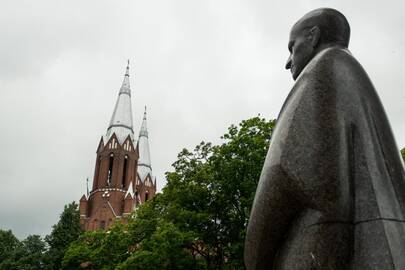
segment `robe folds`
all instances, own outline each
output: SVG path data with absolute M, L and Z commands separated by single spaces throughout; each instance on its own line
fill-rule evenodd
M 245 262 L 247 269 L 336 269 L 340 270 L 349 269 L 357 270 L 374 269 L 405 269 L 405 172 L 403 163 L 387 118 L 379 98 L 365 71 L 348 50 L 338 47 L 330 47 L 318 53 L 306 66 L 297 79 L 280 112 L 260 178 L 248 225 L 245 246 Z

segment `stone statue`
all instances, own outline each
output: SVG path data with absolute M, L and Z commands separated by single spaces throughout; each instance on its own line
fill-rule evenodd
M 295 83 L 280 112 L 258 185 L 247 230 L 245 246 L 245 263 L 248 270 L 269 269 L 329 269 L 334 270 L 405 269 L 405 171 L 390 126 L 379 98 L 367 74 L 348 50 L 350 27 L 345 17 L 339 11 L 324 8 L 309 12 L 294 25 L 291 31 L 288 47 L 291 53 L 286 66 L 291 72 Z

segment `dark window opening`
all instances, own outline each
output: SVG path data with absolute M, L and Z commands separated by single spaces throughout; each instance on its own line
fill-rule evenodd
M 107 185 L 110 186 L 112 181 L 112 173 L 114 158 L 112 154 L 111 153 L 109 160 L 109 167 L 108 174 Z
M 103 219 L 103 221 L 100 221 L 100 228 L 104 230 L 105 228 L 106 223 Z
M 93 183 L 92 191 L 98 188 L 98 185 L 100 185 L 100 180 L 99 180 L 101 168 L 101 158 L 100 156 L 97 160 L 96 167 L 95 175 Z
M 148 199 L 148 192 L 146 192 L 145 195 L 145 203 Z
M 124 187 L 125 185 L 125 181 L 127 173 L 127 172 L 128 156 L 125 156 L 124 165 L 123 171 L 122 180 L 121 186 Z

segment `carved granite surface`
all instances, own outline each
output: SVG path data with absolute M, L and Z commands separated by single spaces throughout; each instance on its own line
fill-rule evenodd
M 289 45 L 291 53 L 286 66 L 296 81 L 280 112 L 257 189 L 248 227 L 245 245 L 245 262 L 247 269 L 397 269 L 405 269 L 405 170 L 387 118 L 377 93 L 365 71 L 347 49 L 350 35 L 350 28 L 345 17 L 334 9 L 318 9 L 307 14 L 296 23 L 291 31 Z

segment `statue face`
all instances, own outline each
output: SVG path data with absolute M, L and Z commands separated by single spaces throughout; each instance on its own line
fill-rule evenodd
M 315 53 L 315 51 L 312 37 L 308 29 L 300 29 L 296 26 L 294 26 L 290 34 L 290 40 L 289 38 L 288 48 L 290 52 L 290 55 L 287 61 L 285 68 L 290 70 L 292 74 L 294 81 L 299 75 L 304 68 L 313 57 Z

